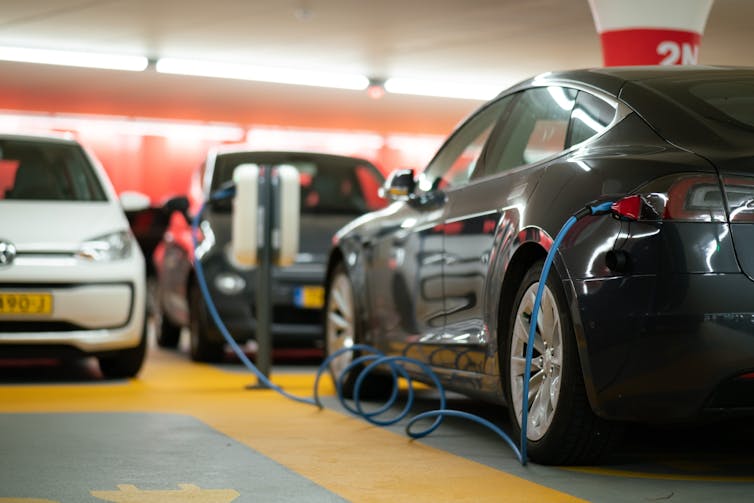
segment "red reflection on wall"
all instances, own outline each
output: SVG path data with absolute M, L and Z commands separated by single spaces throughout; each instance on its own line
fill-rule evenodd
M 118 193 L 127 190 L 135 190 L 147 194 L 152 200 L 153 204 L 158 204 L 165 199 L 174 195 L 187 193 L 192 174 L 204 160 L 208 150 L 221 142 L 203 140 L 159 137 L 155 136 L 107 138 L 84 134 L 79 134 L 77 139 L 92 150 L 102 163 Z
M 163 120 L 123 118 L 101 115 L 86 116 L 0 112 L 1 129 L 10 132 L 63 134 L 77 139 L 100 160 L 117 193 L 129 190 L 142 192 L 150 197 L 153 205 L 159 205 L 169 197 L 189 193 L 192 189 L 192 180 L 210 149 L 225 144 L 242 144 L 244 148 L 259 150 L 307 150 L 360 157 L 371 161 L 386 174 L 394 169 L 407 167 L 420 169 L 429 161 L 444 137 L 431 135 L 381 134 L 370 132 L 284 128 L 280 127 L 253 127 L 247 129 L 239 125 L 227 124 L 222 125 Z M 375 193 L 366 195 L 370 207 L 379 207 L 382 202 L 375 199 L 377 187 L 370 187 Z

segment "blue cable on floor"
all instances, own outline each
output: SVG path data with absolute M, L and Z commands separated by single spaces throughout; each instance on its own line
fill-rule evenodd
M 209 313 L 223 337 L 246 368 L 256 376 L 260 384 L 294 401 L 324 408 L 319 396 L 319 382 L 333 360 L 344 353 L 368 353 L 354 358 L 335 380 L 337 395 L 340 402 L 347 411 L 377 426 L 389 426 L 402 421 L 409 414 L 414 402 L 413 380 L 406 369 L 406 365 L 417 367 L 431 380 L 439 395 L 440 408 L 414 415 L 406 424 L 405 431 L 409 437 L 417 439 L 427 436 L 439 427 L 444 417 L 455 417 L 469 420 L 490 429 L 511 447 L 522 466 L 527 464 L 526 446 L 528 413 L 528 379 L 524 379 L 520 449 L 503 430 L 493 423 L 479 416 L 458 410 L 446 409 L 447 402 L 444 389 L 439 379 L 429 366 L 418 360 L 401 356 L 387 356 L 371 346 L 360 344 L 338 350 L 323 360 L 316 373 L 312 398 L 302 397 L 289 393 L 274 383 L 253 364 L 229 332 L 218 312 L 209 292 L 200 259 L 194 254 L 194 263 L 198 284 Z M 567 232 L 577 220 L 586 215 L 604 213 L 610 210 L 612 202 L 607 202 L 586 207 L 568 220 L 556 237 L 549 251 L 542 271 L 531 317 L 524 376 L 530 374 L 538 315 L 545 283 L 558 248 Z M 394 381 L 393 391 L 385 403 L 374 411 L 365 411 L 360 400 L 360 390 L 368 374 L 381 366 L 388 366 Z M 401 412 L 389 419 L 379 418 L 391 409 L 398 398 L 398 380 L 401 376 L 408 382 L 406 402 Z M 347 402 L 342 392 L 344 379 L 353 371 L 359 371 L 354 387 L 352 405 Z M 199 246 L 197 235 L 200 221 L 206 202 L 193 218 L 191 232 L 194 250 Z M 231 187 L 214 192 L 209 200 L 218 200 L 234 197 L 235 189 Z M 416 423 L 433 418 L 434 422 L 422 430 L 415 427 Z

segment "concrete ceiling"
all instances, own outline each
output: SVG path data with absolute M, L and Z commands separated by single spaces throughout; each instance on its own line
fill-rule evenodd
M 377 80 L 396 76 L 450 81 L 490 83 L 501 88 L 543 71 L 601 65 L 601 49 L 587 0 L 75 0 L 0 0 L 0 45 L 138 54 L 152 58 L 177 57 L 284 67 L 361 73 Z M 148 117 L 165 117 L 255 123 L 289 122 L 293 125 L 443 133 L 480 103 L 473 101 L 388 95 L 378 101 L 366 97 L 366 93 L 159 74 L 153 71 L 131 73 L 0 62 L 0 108 L 127 114 Z M 714 0 L 700 51 L 700 64 L 752 65 L 754 3 L 750 0 Z

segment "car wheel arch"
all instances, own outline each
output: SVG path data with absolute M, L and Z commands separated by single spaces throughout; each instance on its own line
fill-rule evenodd
M 510 321 L 512 305 L 521 282 L 531 266 L 538 261 L 546 257 L 547 251 L 537 242 L 527 242 L 519 245 L 505 265 L 499 285 L 500 289 L 496 305 L 497 314 L 494 318 L 497 322 L 497 327 L 495 341 L 497 348 L 496 355 L 498 355 L 507 331 Z M 497 369 L 501 376 L 504 375 L 503 363 L 498 356 Z
M 365 269 L 362 259 L 360 244 L 341 241 L 338 245 L 331 250 L 327 266 L 325 278 L 326 291 L 325 294 L 327 300 L 329 293 L 329 288 L 334 271 L 339 263 L 343 265 L 353 285 L 356 298 L 356 308 L 359 309 L 358 317 L 365 335 L 364 343 L 369 344 L 371 343 L 370 333 L 366 329 L 369 313 L 367 307 Z
M 527 272 L 537 261 L 542 260 L 547 256 L 548 250 L 542 245 L 543 241 L 552 244 L 552 239 L 540 230 L 538 234 L 543 234 L 540 238 L 519 243 L 504 265 L 504 270 L 501 275 L 502 281 L 498 281 L 500 289 L 495 307 L 497 312 L 494 318 L 497 323 L 497 327 L 491 327 L 491 333 L 496 334 L 494 341 L 498 348 L 494 353 L 498 361 L 495 367 L 501 377 L 505 375 L 504 362 L 498 356 L 508 329 L 514 300 L 520 284 Z M 563 281 L 563 289 L 566 297 L 573 326 L 573 330 L 576 341 L 578 356 L 588 400 L 596 414 L 600 413 L 597 396 L 587 355 L 585 336 L 578 307 L 578 299 L 572 281 Z M 554 274 L 566 268 L 556 257 L 550 274 Z M 500 392 L 502 394 L 502 380 Z
M 332 278 L 333 272 L 336 266 L 340 263 L 344 263 L 344 258 L 343 253 L 341 249 L 336 247 L 332 249 L 329 256 L 326 268 L 325 281 L 325 285 L 329 285 Z
M 192 264 L 189 259 L 190 255 L 183 247 L 174 242 L 167 242 L 164 247 L 163 261 L 158 270 L 158 305 L 162 315 L 176 325 L 187 326 L 188 294 L 194 273 Z M 176 312 L 173 302 L 167 300 L 172 296 L 176 295 L 185 300 L 185 313 Z M 165 257 L 170 257 L 171 265 L 167 266 L 165 262 Z
M 198 286 L 198 280 L 192 263 L 192 267 L 186 272 L 185 278 L 180 282 L 183 287 L 182 297 L 185 301 L 186 311 L 184 319 L 176 320 L 172 320 L 187 328 L 190 324 L 189 317 L 190 305 L 190 299 L 191 291 L 194 286 Z

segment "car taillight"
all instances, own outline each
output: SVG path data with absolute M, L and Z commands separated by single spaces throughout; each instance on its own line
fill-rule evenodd
M 641 187 L 636 193 L 616 201 L 612 208 L 613 213 L 620 218 L 631 220 L 651 221 L 668 220 L 679 221 L 726 222 L 723 194 L 718 179 L 715 175 L 688 173 L 661 177 Z
M 664 209 L 663 220 L 698 221 L 725 221 L 724 201 L 718 178 L 713 175 L 693 175 L 677 178 L 667 191 L 667 203 Z
M 727 199 L 731 222 L 754 222 L 754 178 L 738 177 L 733 177 L 727 176 L 722 178 Z

